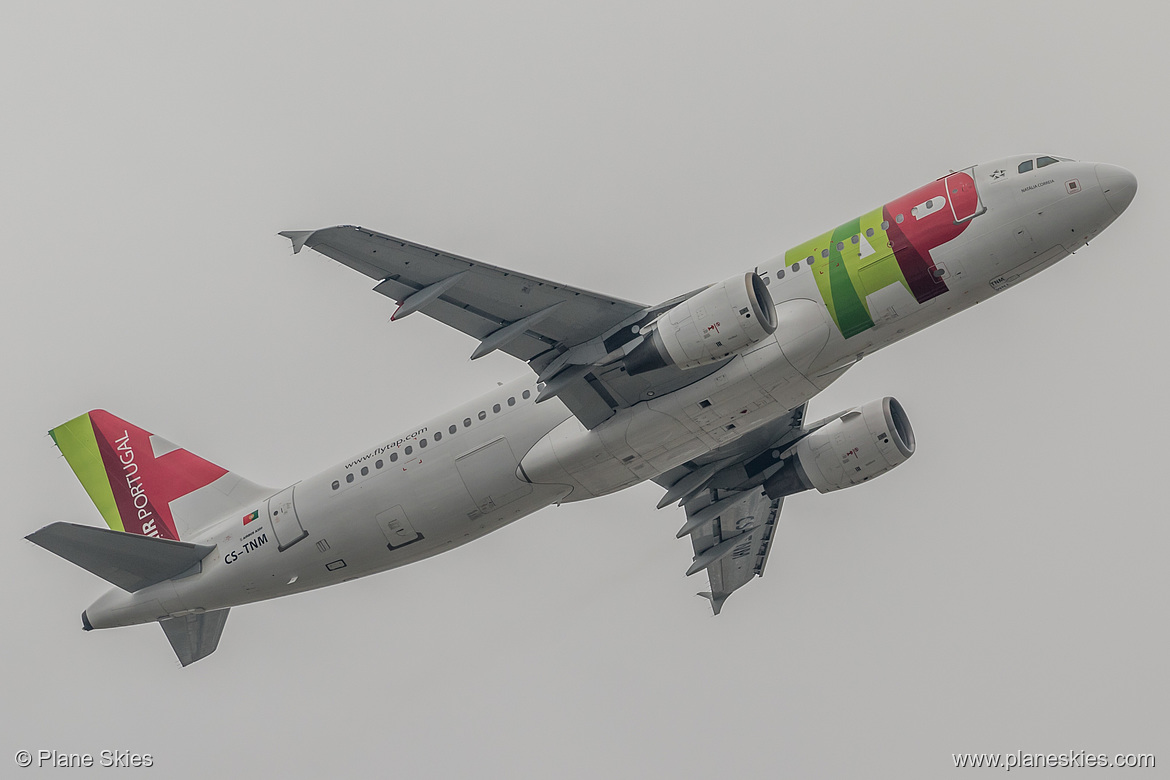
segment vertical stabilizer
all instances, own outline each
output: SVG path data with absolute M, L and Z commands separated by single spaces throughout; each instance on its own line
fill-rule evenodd
M 51 436 L 111 529 L 129 533 L 174 540 L 188 539 L 196 531 L 243 506 L 265 498 L 274 491 L 250 482 L 165 440 L 102 410 L 93 410 L 51 430 Z

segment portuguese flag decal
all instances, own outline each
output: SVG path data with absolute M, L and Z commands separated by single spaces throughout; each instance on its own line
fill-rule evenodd
M 256 510 L 249 514 L 242 518 L 244 526 L 251 522 L 257 519 L 260 511 Z

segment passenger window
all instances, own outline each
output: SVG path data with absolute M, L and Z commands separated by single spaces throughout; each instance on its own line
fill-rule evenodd
M 340 483 L 337 479 L 332 482 L 332 489 L 334 490 L 338 490 L 340 485 Z
M 404 454 L 408 456 L 412 454 L 413 450 L 413 446 L 407 445 L 404 450 Z
M 514 406 L 516 402 L 514 397 L 509 397 L 507 401 L 508 406 Z
M 465 418 L 463 422 L 464 427 L 470 427 L 472 423 L 471 418 Z
M 346 481 L 347 483 L 351 483 L 353 482 L 355 477 L 354 477 L 353 473 L 348 473 L 346 476 Z
M 868 228 L 866 231 L 865 235 L 868 237 L 873 237 L 874 233 L 874 232 L 873 228 Z
M 1057 159 L 1049 156 L 1043 156 L 1037 159 L 1037 168 L 1041 168 L 1059 162 Z
M 904 221 L 904 215 L 902 214 L 898 214 L 895 221 L 900 224 Z
M 376 461 L 375 466 L 376 469 L 380 469 L 383 468 L 384 464 L 383 460 L 380 459 Z
M 497 404 L 493 405 L 492 409 L 493 413 L 499 413 L 501 410 L 501 405 L 497 403 Z
M 821 253 L 822 258 L 828 258 L 829 256 L 829 251 L 828 249 L 824 249 Z
M 367 467 L 362 467 L 361 471 L 361 475 L 364 476 L 368 476 L 369 472 L 369 468 Z
M 421 448 L 425 448 L 428 446 L 428 442 L 426 438 L 419 440 L 419 447 Z
M 389 458 L 392 463 L 397 461 L 399 456 L 397 452 L 393 452 L 395 453 L 391 453 L 390 458 Z
M 1033 161 L 1029 160 L 1022 163 L 1018 166 L 1018 172 L 1022 174 L 1031 171 L 1033 168 Z
M 528 390 L 524 390 L 522 394 L 522 398 L 526 400 L 529 399 L 530 395 L 530 391 Z
M 776 274 L 776 275 L 778 279 L 782 279 L 785 275 L 785 270 L 783 269 L 779 269 Z
M 434 435 L 434 439 L 436 442 L 440 441 L 442 437 L 442 433 L 437 431 Z
M 883 231 L 889 229 L 890 225 L 891 224 L 887 221 L 883 220 L 881 223 L 881 228 Z
M 449 431 L 448 429 L 449 434 L 455 434 L 457 430 L 457 426 L 453 424 L 449 426 Z
M 807 257 L 805 259 L 806 264 L 812 264 L 814 257 L 811 255 Z
M 485 420 L 487 415 L 486 411 L 480 411 L 478 414 L 478 419 L 481 421 Z
M 839 242 L 838 241 L 837 246 L 838 251 L 839 251 L 843 250 L 844 246 L 844 242 Z
M 794 272 L 798 271 L 800 267 L 800 264 L 798 260 L 796 263 L 795 261 L 791 267 L 791 268 Z

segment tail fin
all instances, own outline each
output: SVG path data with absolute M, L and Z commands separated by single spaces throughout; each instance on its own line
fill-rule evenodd
M 250 482 L 163 439 L 101 410 L 93 410 L 53 429 L 49 433 L 112 530 L 174 540 L 189 539 L 195 532 L 241 507 L 269 496 L 273 491 Z

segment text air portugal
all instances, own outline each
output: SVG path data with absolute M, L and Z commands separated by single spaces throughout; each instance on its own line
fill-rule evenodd
M 174 540 L 180 540 L 170 509 L 170 502 L 210 483 L 224 475 L 227 471 L 182 449 L 175 449 L 156 457 L 149 432 L 125 422 L 102 410 L 93 410 L 89 416 L 117 508 L 126 532 Z

